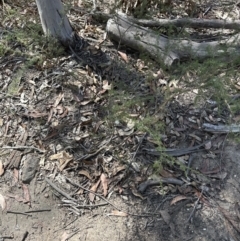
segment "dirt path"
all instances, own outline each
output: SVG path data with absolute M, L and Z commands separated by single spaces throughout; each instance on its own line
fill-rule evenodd
M 170 203 L 176 195 L 170 193 L 163 196 L 157 193 L 156 189 L 152 188 L 144 195 L 146 199 L 142 200 L 131 195 L 127 195 L 122 198 L 114 193 L 109 200 L 120 209 L 136 215 L 120 216 L 113 215 L 114 208 L 109 205 L 90 209 L 86 208 L 80 209 L 80 216 L 76 216 L 72 211 L 62 205 L 61 196 L 56 196 L 57 192 L 50 188 L 44 180 L 41 180 L 41 175 L 34 179 L 29 186 L 31 201 L 31 207 L 20 200 L 22 196 L 22 190 L 19 184 L 10 183 L 12 179 L 10 171 L 7 173 L 1 181 L 1 192 L 6 199 L 7 207 L 7 212 L 3 211 L 0 220 L 0 236 L 3 241 L 8 239 L 19 240 L 68 240 L 88 240 L 110 240 L 123 241 L 138 240 L 163 241 L 192 240 L 197 241 L 204 240 L 208 241 L 223 240 L 239 240 L 239 236 L 233 227 L 235 224 L 238 229 L 239 216 L 238 201 L 240 198 L 239 178 L 240 168 L 239 157 L 240 159 L 240 151 L 236 145 L 228 145 L 223 153 L 222 164 L 224 166 L 223 175 L 227 175 L 223 180 L 219 179 L 214 179 L 208 186 L 208 191 L 203 202 L 198 202 L 187 199 L 178 202 L 170 207 Z M 217 160 L 211 159 L 212 162 Z

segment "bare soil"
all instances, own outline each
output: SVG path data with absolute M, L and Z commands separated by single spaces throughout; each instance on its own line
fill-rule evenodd
M 113 194 L 109 200 L 121 209 L 133 214 L 126 217 L 117 217 L 111 214 L 114 208 L 110 206 L 106 206 L 93 208 L 83 208 L 79 216 L 74 215 L 69 209 L 63 207 L 59 198 L 41 177 L 39 173 L 29 186 L 31 201 L 31 206 L 15 200 L 11 195 L 22 197 L 22 191 L 21 186 L 11 183 L 12 175 L 9 171 L 1 179 L 1 192 L 6 197 L 7 207 L 7 211 L 2 211 L 0 231 L 2 240 L 7 240 L 9 239 L 18 240 L 114 240 L 118 241 L 129 240 L 159 240 L 163 241 L 178 240 L 205 240 L 209 241 L 220 240 L 239 240 L 239 236 L 232 226 L 234 222 L 238 223 L 235 206 L 240 197 L 239 184 L 239 172 L 240 166 L 239 162 L 240 152 L 238 146 L 233 144 L 228 144 L 223 153 L 223 157 L 221 161 L 227 176 L 224 180 L 215 179 L 209 184 L 210 190 L 209 190 L 204 203 L 197 203 L 192 199 L 183 200 L 174 205 L 169 204 L 175 194 L 160 195 L 156 188 L 151 188 L 145 196 L 146 200 L 142 200 L 131 195 L 126 196 L 123 200 L 119 195 Z M 195 165 L 203 165 L 200 157 Z M 219 160 L 210 159 L 211 161 L 219 164 Z M 24 238 L 27 232 L 27 238 Z

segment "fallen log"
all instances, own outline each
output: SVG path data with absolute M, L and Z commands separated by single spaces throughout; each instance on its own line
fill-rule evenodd
M 223 29 L 240 30 L 240 20 L 231 20 L 209 19 L 204 19 L 190 18 L 168 19 L 138 19 L 131 17 L 128 16 L 128 20 L 129 19 L 134 23 L 135 23 L 144 27 L 174 27 L 179 28 L 177 27 L 186 28 L 213 28 L 217 29 L 219 28 Z M 109 14 L 101 12 L 95 12 L 90 15 L 97 21 L 99 21 L 105 23 L 110 19 L 115 17 L 115 14 Z
M 119 13 L 113 18 L 108 20 L 106 29 L 109 37 L 113 40 L 130 47 L 138 51 L 147 53 L 148 54 L 159 63 L 163 63 L 169 67 L 177 63 L 182 60 L 191 59 L 197 59 L 201 61 L 207 58 L 212 57 L 217 57 L 222 56 L 226 57 L 233 53 L 240 54 L 239 45 L 238 46 L 240 35 L 238 34 L 223 40 L 207 42 L 198 42 L 187 39 L 170 39 L 165 36 L 155 32 L 147 28 L 141 26 L 133 22 L 131 18 L 127 17 L 125 14 Z

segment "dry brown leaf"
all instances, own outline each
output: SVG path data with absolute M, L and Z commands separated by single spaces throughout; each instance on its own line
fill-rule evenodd
M 92 118 L 88 116 L 89 117 L 84 117 L 83 115 L 80 119 L 81 121 L 81 125 L 88 125 L 92 122 Z
M 203 194 L 195 189 L 194 195 L 195 194 L 197 196 L 200 201 L 208 206 L 212 206 L 211 205 L 207 199 L 203 196 Z
M 0 196 L 0 205 L 2 209 L 3 212 L 6 208 L 6 202 L 5 198 L 1 193 Z
M 1 177 L 4 173 L 4 167 L 1 159 L 0 162 L 0 175 Z
M 61 241 L 67 241 L 69 237 L 69 235 L 65 230 L 61 237 Z
M 57 160 L 55 159 L 59 160 L 59 170 L 61 171 L 67 166 L 70 161 L 72 161 L 73 158 L 72 155 L 71 155 L 65 151 L 61 151 L 63 152 L 60 152 L 56 154 L 51 155 L 49 158 L 51 160 Z
M 49 123 L 50 122 L 54 111 L 53 112 L 53 108 L 51 108 L 48 115 L 48 119 L 47 122 Z
M 224 180 L 227 176 L 227 172 L 220 172 L 220 171 L 217 173 L 208 175 L 212 178 L 216 178 L 217 179 Z
M 105 123 L 105 121 L 101 121 L 97 122 L 94 128 L 94 132 L 96 133 L 101 125 Z
M 106 80 L 105 81 L 104 79 L 102 88 L 105 90 L 111 90 L 112 88 L 112 84 L 108 84 L 110 83 Z
M 83 106 L 84 106 L 90 103 L 92 100 L 85 100 L 87 101 L 83 101 L 79 104 Z
M 114 176 L 120 172 L 125 170 L 126 168 L 125 164 L 124 166 L 119 166 L 113 169 L 112 177 L 113 176 Z
M 127 136 L 131 135 L 134 131 L 134 128 L 131 129 L 127 128 L 123 129 L 125 130 L 122 129 L 118 130 L 118 134 L 121 136 Z
M 80 170 L 78 173 L 78 174 L 86 176 L 88 179 L 92 181 L 92 179 L 88 171 L 84 170 Z
M 4 122 L 3 118 L 0 118 L 0 127 L 2 127 L 4 123 Z
M 58 115 L 62 115 L 63 114 L 65 109 L 62 105 L 58 105 L 56 108 Z
M 189 134 L 189 136 L 199 141 L 200 142 L 203 140 L 201 138 L 194 134 Z
M 160 210 L 160 213 L 162 217 L 166 224 L 169 224 L 171 219 L 171 217 L 167 211 L 165 210 Z
M 101 180 L 100 179 L 96 182 L 98 183 L 96 183 L 92 186 L 90 190 L 93 191 L 88 194 L 90 195 L 89 196 L 89 199 L 92 203 L 94 200 L 96 195 L 93 193 L 91 193 L 93 192 L 97 192 L 96 191 L 99 185 Z
M 160 213 L 164 221 L 168 224 L 170 228 L 172 233 L 173 233 L 174 236 L 176 232 L 174 223 L 171 221 L 171 217 L 167 210 L 160 210 Z
M 147 199 L 143 197 L 135 187 L 133 184 L 131 187 L 131 190 L 134 196 L 141 198 L 142 200 Z
M 114 210 L 109 214 L 107 215 L 112 216 L 119 216 L 124 217 L 128 216 L 128 214 L 122 211 Z
M 59 104 L 64 96 L 64 93 L 60 93 L 55 101 L 54 105 L 52 106 L 56 108 Z
M 30 110 L 32 111 L 28 111 L 28 112 L 23 114 L 24 116 L 34 118 L 38 118 L 43 117 L 48 115 L 48 113 L 46 112 L 40 112 L 36 110 Z
M 106 197 L 108 192 L 108 181 L 106 175 L 103 173 L 102 173 L 100 178 L 102 186 L 103 186 L 103 188 L 104 194 L 103 192 L 104 197 Z
M 14 182 L 15 183 L 17 183 L 19 179 L 19 173 L 18 169 L 14 168 L 13 172 Z
M 179 195 L 174 198 L 172 200 L 170 204 L 171 205 L 173 205 L 182 200 L 188 199 L 186 198 L 188 197 L 181 195 Z
M 25 199 L 24 203 L 30 203 L 31 199 L 30 198 L 30 194 L 28 186 L 26 184 L 22 184 L 23 193 L 24 201 Z
M 210 141 L 208 142 L 207 142 L 204 146 L 206 150 L 210 150 L 212 146 L 212 142 Z
M 162 168 L 159 173 L 161 176 L 166 178 L 170 177 L 174 177 L 173 174 Z
M 120 51 L 118 51 L 118 53 L 125 62 L 128 63 L 128 58 L 126 54 L 127 53 L 124 53 Z

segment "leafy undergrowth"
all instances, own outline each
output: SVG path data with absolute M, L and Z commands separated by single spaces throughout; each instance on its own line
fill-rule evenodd
M 107 197 L 114 191 L 120 195 L 128 195 L 129 191 L 134 195 L 143 199 L 147 196 L 149 185 L 163 183 L 167 185 L 160 189 L 161 194 L 176 193 L 191 196 L 193 192 L 200 199 L 204 189 L 209 183 L 203 176 L 214 173 L 214 178 L 222 179 L 222 171 L 213 165 L 201 167 L 196 170 L 191 169 L 191 154 L 200 150 L 207 152 L 201 157 L 206 161 L 214 156 L 216 159 L 221 155 L 220 151 L 225 141 L 225 135 L 216 134 L 216 131 L 207 131 L 203 124 L 230 125 L 233 120 L 238 121 L 240 106 L 237 91 L 240 87 L 239 76 L 239 61 L 238 56 L 220 59 L 212 58 L 201 62 L 193 61 L 183 62 L 167 71 L 152 60 L 122 47 L 116 51 L 116 45 L 106 40 L 102 47 L 113 60 L 115 70 L 110 74 L 106 73 L 101 80 L 90 68 L 83 68 L 54 40 L 44 38 L 34 1 L 23 2 L 19 1 L 15 2 L 8 1 L 1 3 L 0 69 L 1 89 L 0 98 L 1 104 L 0 126 L 1 130 L 0 146 L 9 148 L 1 149 L 1 176 L 8 169 L 22 170 L 22 181 L 28 183 L 35 174 L 36 169 L 26 171 L 21 164 L 29 152 L 36 152 L 40 170 L 37 174 L 40 178 L 51 175 L 63 185 L 73 180 L 92 192 L 77 192 L 74 197 L 84 202 L 92 203 L 96 200 L 95 192 Z M 74 26 L 78 28 L 81 35 L 89 39 L 103 39 L 104 28 L 89 20 L 85 26 L 84 17 L 79 15 L 69 6 L 69 17 Z M 174 189 L 173 185 L 177 186 L 184 183 L 196 183 L 183 189 Z M 153 183 L 147 181 L 148 177 L 152 177 Z M 167 17 L 169 12 L 164 12 Z

